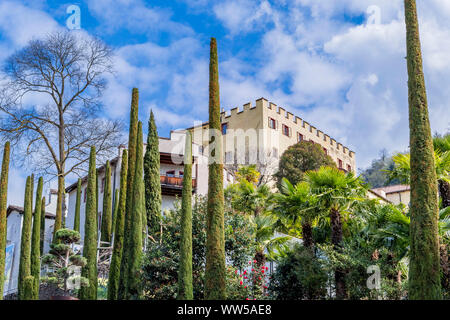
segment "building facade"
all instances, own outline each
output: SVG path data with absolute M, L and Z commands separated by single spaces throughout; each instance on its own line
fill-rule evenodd
M 392 203 L 396 205 L 400 204 L 404 204 L 405 206 L 409 206 L 410 204 L 410 186 L 408 185 L 391 185 L 393 186 L 389 186 L 377 188 L 373 189 L 373 191 L 380 195 L 385 197 L 386 198 Z
M 162 211 L 172 208 L 177 197 L 181 199 L 184 165 L 185 131 L 172 131 L 170 138 L 159 138 L 160 163 L 160 176 L 162 199 Z M 192 150 L 192 172 L 193 194 L 206 195 L 208 190 L 208 159 L 201 151 L 200 146 L 193 143 Z M 122 161 L 122 153 L 125 147 L 121 146 L 118 151 L 118 156 L 110 161 L 111 171 L 111 182 L 113 209 L 115 201 L 115 191 L 120 188 L 120 172 Z M 68 196 L 68 207 L 65 220 L 67 228 L 73 228 L 76 202 L 77 186 L 77 182 L 66 188 L 66 193 Z M 98 199 L 99 221 L 98 225 L 100 231 L 101 225 L 101 217 L 103 206 L 103 196 L 105 176 L 105 164 L 98 168 Z M 81 192 L 80 223 L 80 232 L 84 240 L 85 211 L 87 196 L 87 176 L 82 179 Z M 224 186 L 234 182 L 234 177 L 224 170 Z
M 301 141 L 310 141 L 320 145 L 325 153 L 333 159 L 341 170 L 349 172 L 355 172 L 356 165 L 355 152 L 307 122 L 264 98 L 259 98 L 253 107 L 250 103 L 244 104 L 242 111 L 235 107 L 228 112 L 222 111 L 221 115 L 223 143 L 223 160 L 226 165 L 233 164 L 266 164 L 272 167 L 270 174 L 278 168 L 277 161 L 285 150 L 292 145 Z M 208 152 L 209 138 L 209 127 L 207 121 L 187 129 L 192 131 L 194 142 L 203 146 L 204 152 Z

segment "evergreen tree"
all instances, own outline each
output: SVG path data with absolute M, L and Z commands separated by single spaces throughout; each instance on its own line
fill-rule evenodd
M 154 237 L 160 231 L 161 213 L 162 197 L 161 193 L 160 172 L 160 164 L 159 141 L 158 135 L 153 112 L 151 110 L 150 118 L 148 124 L 148 130 L 147 143 L 144 161 L 144 176 L 145 184 L 146 206 L 148 221 L 148 227 L 149 225 L 148 233 Z
M 115 216 L 114 243 L 110 267 L 108 285 L 108 300 L 117 300 L 118 298 L 119 284 L 120 270 L 123 252 L 124 232 L 125 218 L 127 186 L 128 157 L 127 150 L 123 150 L 122 157 L 120 184 L 120 195 L 118 199 L 116 192 L 116 198 L 117 208 Z
M 112 216 L 113 220 L 112 227 L 111 229 L 113 234 L 115 233 L 115 227 L 118 213 L 119 207 L 119 189 L 116 189 L 115 192 L 114 202 L 113 217 Z
M 141 295 L 140 275 L 143 251 L 142 244 L 142 216 L 146 214 L 145 209 L 145 191 L 143 177 L 143 141 L 142 124 L 139 120 L 138 124 L 138 128 L 136 150 L 136 160 L 134 181 L 132 197 L 131 225 L 129 241 L 129 260 L 127 288 L 127 294 L 126 298 L 135 299 Z
M 120 273 L 119 288 L 119 299 L 125 299 L 128 277 L 129 255 L 129 241 L 131 229 L 131 220 L 132 198 L 134 178 L 135 171 L 136 155 L 137 128 L 138 126 L 138 107 L 139 93 L 137 88 L 133 88 L 132 93 L 132 97 L 130 115 L 129 140 L 128 145 L 128 164 L 126 196 L 125 224 L 124 227 L 124 239 L 123 250 Z
M 83 256 L 87 261 L 87 265 L 83 267 L 81 275 L 89 280 L 89 286 L 81 288 L 79 292 L 79 298 L 83 300 L 97 300 L 97 287 L 98 283 L 97 276 L 97 221 L 96 219 L 97 215 L 95 211 L 97 206 L 96 195 L 96 163 L 95 158 L 96 154 L 95 147 L 91 147 L 89 166 L 87 192 L 87 197 L 85 215 L 85 219 Z
M 77 184 L 76 204 L 75 205 L 74 225 L 73 230 L 74 228 L 74 231 L 80 232 L 80 220 L 81 200 L 81 192 L 82 180 L 83 179 L 79 178 Z
M 111 187 L 111 171 L 110 162 L 107 160 L 105 168 L 105 180 L 103 190 L 104 194 L 103 195 L 103 208 L 102 212 L 101 235 L 101 241 L 110 243 L 112 234 L 112 197 L 111 199 L 112 194 Z
M 208 184 L 208 201 L 206 259 L 205 282 L 205 295 L 206 299 L 225 299 L 226 295 L 226 273 L 225 264 L 224 231 L 224 204 L 223 181 L 222 142 L 220 111 L 219 85 L 218 76 L 218 63 L 216 39 L 212 37 L 210 45 L 210 62 L 209 85 L 209 109 L 210 149 L 210 154 Z
M 182 201 L 181 231 L 180 246 L 180 259 L 178 281 L 178 294 L 177 298 L 181 300 L 193 300 L 192 267 L 192 144 L 190 131 L 187 131 L 186 136 L 183 178 Z
M 40 234 L 40 252 L 43 253 L 44 251 L 45 232 L 45 207 L 46 201 L 45 197 L 43 197 L 41 203 L 41 212 L 40 219 L 41 217 Z
M 433 141 L 429 121 L 426 91 L 423 70 L 416 4 L 416 0 L 404 0 L 406 28 L 408 82 L 410 141 L 411 169 L 411 202 L 410 213 L 411 217 L 410 230 L 411 241 L 410 245 L 409 282 L 409 298 L 414 300 L 435 299 L 441 299 L 438 228 L 438 209 L 437 178 L 435 170 Z
M 31 275 L 31 240 L 32 218 L 32 205 L 31 201 L 32 197 L 31 190 L 31 178 L 29 175 L 27 178 L 25 191 L 24 204 L 24 208 L 22 228 L 21 242 L 20 261 L 19 267 L 18 290 L 18 300 L 26 300 L 25 279 Z
M 42 203 L 43 181 L 43 177 L 39 177 L 38 184 L 36 195 L 36 199 L 34 212 L 33 223 L 32 237 L 31 250 L 31 274 L 33 277 L 34 284 L 33 287 L 33 296 L 35 300 L 39 300 L 39 291 L 40 275 L 41 267 L 40 260 L 42 253 L 40 250 L 40 241 L 41 225 Z
M 2 168 L 0 180 L 0 270 L 5 270 L 5 261 L 6 239 L 7 230 L 6 217 L 7 193 L 8 183 L 9 164 L 10 156 L 10 143 L 9 141 L 5 143 L 3 158 L 2 163 Z M 0 274 L 0 301 L 3 297 L 4 283 L 4 279 L 3 274 Z

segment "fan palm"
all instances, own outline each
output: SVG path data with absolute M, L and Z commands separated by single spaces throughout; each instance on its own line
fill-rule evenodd
M 283 178 L 281 184 L 281 193 L 274 194 L 273 203 L 274 201 L 273 212 L 278 216 L 280 223 L 280 228 L 282 231 L 291 235 L 302 237 L 304 246 L 314 252 L 312 230 L 312 226 L 319 216 L 320 212 L 317 207 L 318 199 L 311 191 L 310 185 L 306 182 L 301 182 L 294 186 L 285 178 Z M 298 234 L 298 230 L 302 230 L 300 234 Z
M 450 181 L 449 177 L 450 173 L 450 150 L 444 151 L 438 146 L 434 153 L 436 175 L 437 175 L 439 191 L 442 200 L 442 204 L 444 208 L 450 206 Z M 411 171 L 410 160 L 410 153 L 402 154 L 401 153 L 393 156 L 393 160 L 395 164 L 394 168 L 392 170 L 388 170 L 390 180 L 397 179 L 401 181 L 406 184 L 410 184 L 410 175 Z M 441 143 L 442 146 L 445 146 L 445 143 Z
M 367 189 L 359 178 L 355 177 L 353 173 L 345 173 L 335 168 L 329 167 L 322 167 L 316 171 L 310 171 L 305 174 L 305 179 L 310 185 L 312 192 L 317 195 L 319 205 L 324 213 L 329 214 L 331 229 L 331 240 L 335 250 L 340 251 L 341 249 L 343 236 L 342 219 L 341 214 L 348 213 L 353 204 L 364 199 Z M 345 278 L 345 271 L 336 267 L 335 274 L 336 296 L 339 300 L 347 297 Z

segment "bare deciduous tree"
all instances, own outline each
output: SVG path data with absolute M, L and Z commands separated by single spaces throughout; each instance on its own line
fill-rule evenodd
M 85 170 L 91 145 L 95 145 L 99 157 L 106 157 L 119 142 L 122 123 L 99 118 L 98 114 L 101 110 L 100 97 L 106 85 L 105 75 L 112 72 L 112 50 L 98 39 L 88 37 L 78 33 L 66 31 L 49 34 L 45 38 L 31 41 L 23 48 L 8 58 L 3 69 L 3 84 L 0 97 L 0 131 L 4 140 L 10 140 L 14 148 L 15 161 L 51 178 L 58 177 L 58 195 L 54 233 L 62 226 L 62 209 L 64 205 L 64 197 L 65 177 L 70 174 L 79 174 Z

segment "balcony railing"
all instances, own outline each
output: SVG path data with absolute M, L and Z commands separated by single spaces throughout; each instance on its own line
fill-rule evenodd
M 165 185 L 170 186 L 177 187 L 181 188 L 183 184 L 183 177 L 168 176 L 164 175 L 160 175 L 160 181 L 161 185 Z M 196 180 L 194 177 L 192 180 L 192 187 L 195 188 L 196 186 Z

